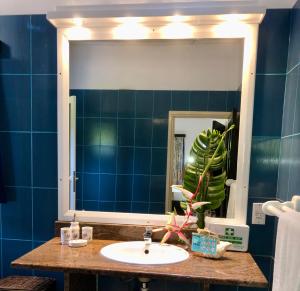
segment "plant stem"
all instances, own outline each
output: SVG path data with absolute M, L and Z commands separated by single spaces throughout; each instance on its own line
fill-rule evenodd
M 204 210 L 201 210 L 197 211 L 197 225 L 200 229 L 204 229 L 205 225 L 205 214 Z

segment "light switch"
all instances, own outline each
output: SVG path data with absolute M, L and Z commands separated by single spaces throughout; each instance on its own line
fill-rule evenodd
M 252 224 L 257 224 L 264 225 L 265 223 L 266 215 L 263 213 L 262 208 L 263 203 L 253 203 L 252 216 Z

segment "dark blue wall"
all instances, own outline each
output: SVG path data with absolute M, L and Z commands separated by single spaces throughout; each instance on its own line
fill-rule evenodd
M 71 94 L 77 96 L 77 127 L 76 131 L 77 145 L 77 164 L 78 178 L 76 209 L 146 213 L 152 213 L 161 214 L 165 213 L 165 188 L 167 160 L 168 112 L 172 110 L 197 111 L 226 111 L 239 110 L 240 100 L 240 91 L 163 91 L 149 90 L 145 91 L 135 90 L 71 90 Z
M 56 82 L 56 29 L 49 24 L 44 16 L 0 16 L 0 143 L 1 165 L 8 203 L 1 205 L 1 229 L 1 255 L 0 259 L 1 277 L 14 273 L 31 274 L 31 271 L 13 270 L 8 266 L 12 260 L 30 250 L 53 236 L 53 223 L 57 217 L 57 161 Z
M 278 178 L 277 198 L 283 201 L 290 200 L 293 195 L 300 193 L 300 1 L 298 1 L 291 15 L 291 28 L 289 52 L 286 79 L 287 77 L 284 104 L 281 140 L 280 163 Z
M 9 262 L 53 236 L 53 224 L 57 216 L 57 184 L 56 109 L 56 31 L 48 24 L 44 16 L 0 16 L 0 23 L 0 129 L 0 150 L 3 161 L 1 167 L 4 173 L 5 188 L 9 202 L 1 205 L 0 235 L 1 239 L 1 277 L 13 273 L 32 273 L 27 271 L 14 270 L 9 267 Z M 251 226 L 250 216 L 252 202 L 269 200 L 276 197 L 276 190 L 281 129 L 289 30 L 289 11 L 279 11 L 269 11 L 260 29 L 259 47 L 255 101 L 249 201 L 248 211 L 249 215 L 250 235 L 249 250 L 268 278 L 270 278 L 273 260 L 273 249 L 274 221 L 268 216 L 266 226 Z M 155 281 L 156 290 L 198 290 L 194 284 L 167 283 L 163 281 Z M 121 283 L 116 279 L 106 280 L 108 286 L 105 290 L 126 290 L 126 283 Z M 217 286 L 213 290 L 249 290 L 244 288 Z M 294 48 L 291 42 L 291 51 L 300 52 Z M 293 36 L 300 33 L 294 29 Z

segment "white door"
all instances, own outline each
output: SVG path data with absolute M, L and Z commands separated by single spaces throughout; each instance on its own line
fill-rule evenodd
M 69 208 L 70 206 L 70 210 L 75 210 L 76 206 L 76 182 L 78 178 L 76 176 L 76 96 L 70 96 L 69 101 L 69 127 L 70 125 L 69 132 L 69 138 L 70 144 L 69 142 L 70 147 L 69 151 L 70 155 L 70 163 L 69 167 L 70 179 L 70 200 L 69 198 L 70 203 Z

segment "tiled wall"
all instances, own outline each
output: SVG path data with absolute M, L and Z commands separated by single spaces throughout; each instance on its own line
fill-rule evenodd
M 285 94 L 282 126 L 280 160 L 280 164 L 278 178 L 277 198 L 283 201 L 289 201 L 294 194 L 300 195 L 300 1 L 298 1 L 291 14 L 291 28 L 288 61 L 286 79 L 287 77 Z
M 240 92 L 234 91 L 171 91 L 109 90 L 71 90 L 71 94 L 77 97 L 76 131 L 77 143 L 77 172 L 78 178 L 76 209 L 92 210 L 148 213 L 165 214 L 165 193 L 168 122 L 168 111 L 173 110 L 196 111 L 231 111 L 240 107 Z
M 55 31 L 46 21 L 44 16 L 0 16 L 0 23 L 0 103 L 0 151 L 4 161 L 2 165 L 5 177 L 9 202 L 0 206 L 1 217 L 0 226 L 1 250 L 0 254 L 1 276 L 17 272 L 28 273 L 32 272 L 10 269 L 9 264 L 12 260 L 28 251 L 53 235 L 53 223 L 57 216 L 56 161 L 56 98 L 55 94 L 56 66 L 56 44 Z M 248 222 L 251 228 L 249 249 L 268 278 L 272 269 L 274 222 L 269 216 L 265 226 L 251 226 L 250 215 L 252 202 L 276 198 L 276 190 L 281 120 L 289 29 L 289 11 L 269 11 L 260 29 L 258 64 L 255 103 L 250 188 L 248 214 Z M 168 283 L 164 281 L 155 281 L 156 290 L 198 290 L 195 284 Z M 109 287 L 120 286 L 119 290 L 126 290 L 126 283 L 120 283 L 120 279 L 107 279 Z M 212 290 L 248 290 L 248 288 L 217 286 Z M 292 42 L 290 51 L 299 56 L 299 42 Z M 295 24 L 292 35 L 300 34 L 295 28 L 300 26 Z
M 280 144 L 281 128 L 285 83 L 286 75 L 285 77 L 289 38 L 290 10 L 269 10 L 263 22 L 260 27 L 255 94 L 252 147 L 248 207 L 248 224 L 250 228 L 249 250 L 252 254 L 257 262 L 265 272 L 266 276 L 272 281 L 272 274 L 274 251 L 274 218 L 270 217 L 266 217 L 266 225 L 251 225 L 252 203 L 257 202 L 263 202 L 276 199 L 276 190 Z
M 14 273 L 31 274 L 31 271 L 19 270 L 13 270 L 9 267 L 12 260 L 30 250 L 53 236 L 53 223 L 57 216 L 57 135 L 56 112 L 56 31 L 46 20 L 44 16 L 0 16 L 0 143 L 1 165 L 8 203 L 0 205 L 1 218 L 0 223 L 0 255 L 1 277 Z

